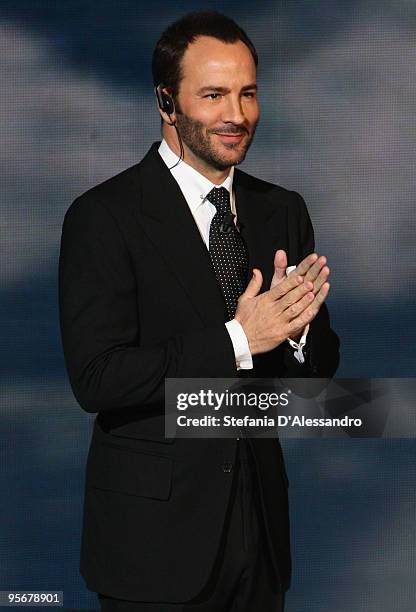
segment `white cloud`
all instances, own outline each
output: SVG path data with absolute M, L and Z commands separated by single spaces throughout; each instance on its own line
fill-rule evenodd
M 401 22 L 380 19 L 366 20 L 357 17 L 350 28 L 328 39 L 297 62 L 283 65 L 275 86 L 274 95 L 269 95 L 266 101 L 267 112 L 271 118 L 277 113 L 285 120 L 276 126 L 276 132 L 287 129 L 288 138 L 274 154 L 276 181 L 300 191 L 310 201 L 315 223 L 319 227 L 320 244 L 333 255 L 338 283 L 337 290 L 359 299 L 375 298 L 382 304 L 398 288 L 407 292 L 416 271 L 414 244 L 415 221 L 414 204 L 416 193 L 415 154 L 416 120 L 416 47 L 414 43 L 414 29 Z M 270 142 L 268 154 L 276 150 Z M 277 71 L 270 65 L 270 77 Z
M 357 18 L 346 31 L 322 40 L 322 44 L 301 59 L 275 62 L 272 51 L 266 54 L 261 68 L 266 89 L 263 99 L 263 122 L 245 168 L 304 194 L 318 232 L 319 249 L 329 255 L 338 297 L 346 294 L 356 300 L 377 299 L 376 305 L 385 305 L 398 291 L 408 296 L 415 271 L 414 235 L 416 182 L 414 168 L 416 53 L 412 29 L 403 22 L 384 19 L 368 21 Z M 66 64 L 45 41 L 9 24 L 0 27 L 2 93 L 0 107 L 3 126 L 0 156 L 2 167 L 0 281 L 17 284 L 30 276 L 48 274 L 58 250 L 62 217 L 71 200 L 83 190 L 138 161 L 159 134 L 159 121 L 151 89 L 143 95 L 101 81 L 92 74 L 83 73 Z M 255 19 L 264 24 L 263 13 Z M 255 30 L 256 22 L 252 21 L 249 28 Z
M 17 283 L 34 274 L 48 273 L 48 267 L 54 260 L 60 237 L 60 228 L 65 210 L 79 193 L 139 160 L 152 141 L 158 138 L 158 117 L 153 96 L 133 97 L 132 92 L 126 92 L 103 83 L 96 77 L 78 72 L 66 65 L 43 40 L 10 25 L 1 25 L 0 29 L 1 79 L 0 115 L 4 127 L 1 136 L 0 161 L 2 168 L 2 186 L 0 206 L 0 225 L 2 236 L 0 251 L 0 282 Z

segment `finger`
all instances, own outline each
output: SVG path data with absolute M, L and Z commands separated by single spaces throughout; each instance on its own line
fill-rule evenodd
M 289 276 L 294 275 L 299 275 L 303 276 L 307 273 L 309 269 L 317 260 L 319 256 L 315 253 L 312 253 L 302 260 L 298 265 L 289 275 Z
M 312 291 L 308 291 L 303 297 L 285 309 L 284 314 L 289 321 L 297 317 L 309 307 L 316 297 Z
M 319 291 L 316 295 L 314 301 L 311 303 L 310 308 L 313 314 L 313 318 L 315 317 L 323 303 L 326 299 L 328 295 L 330 287 L 330 283 L 324 283 Z
M 240 297 L 245 297 L 252 298 L 256 296 L 259 292 L 262 286 L 263 279 L 262 274 L 260 270 L 254 267 L 253 271 L 253 275 L 248 284 L 244 292 Z
M 309 323 L 314 319 L 318 312 L 322 304 L 325 300 L 329 292 L 330 287 L 330 283 L 324 283 L 321 289 L 315 297 L 315 298 L 311 305 L 307 308 L 299 315 L 293 319 L 288 323 L 288 336 L 290 336 L 297 332 L 301 331 Z
M 267 292 L 267 296 L 272 300 L 278 300 L 287 293 L 294 288 L 302 284 L 303 282 L 303 277 L 296 275 L 290 275 L 273 287 Z
M 317 311 L 318 311 L 322 304 L 326 299 L 329 293 L 330 287 L 330 283 L 326 282 L 322 285 L 322 286 L 320 290 L 315 297 L 314 303 L 315 301 L 318 308 Z M 311 305 L 314 306 L 314 304 Z
M 322 286 L 327 280 L 330 273 L 330 270 L 328 266 L 324 266 L 319 274 L 317 278 L 313 283 L 314 287 L 313 291 L 315 295 L 316 295 L 321 288 Z
M 304 282 L 287 293 L 279 300 L 276 303 L 277 308 L 278 312 L 283 312 L 301 299 L 309 292 L 313 293 L 313 283 L 309 282 Z
M 286 252 L 283 250 L 277 250 L 274 259 L 274 274 L 271 283 L 270 287 L 274 286 L 280 282 L 286 277 L 287 259 Z
M 308 309 L 304 310 L 301 314 L 296 317 L 288 322 L 287 327 L 287 337 L 294 337 L 300 332 L 311 322 L 314 317 L 309 307 Z
M 326 257 L 324 256 L 320 256 L 316 262 L 310 267 L 306 275 L 305 276 L 306 279 L 313 282 L 318 276 L 321 270 L 325 265 L 327 261 Z

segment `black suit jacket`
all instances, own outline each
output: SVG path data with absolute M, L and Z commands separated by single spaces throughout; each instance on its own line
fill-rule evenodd
M 222 466 L 235 460 L 236 439 L 164 439 L 164 377 L 237 377 L 233 347 L 224 323 L 227 319 L 225 305 L 207 251 L 185 199 L 157 150 L 159 143 L 154 143 L 143 161 L 86 192 L 73 203 L 66 214 L 63 226 L 59 271 L 59 292 L 62 341 L 69 378 L 76 398 L 86 412 L 97 413 L 87 463 L 81 558 L 81 572 L 89 589 L 115 597 L 135 600 L 180 602 L 192 598 L 202 589 L 212 568 L 223 527 L 233 473 Z M 234 178 L 237 214 L 249 254 L 249 269 L 260 268 L 264 279 L 263 291 L 270 287 L 275 250 L 281 248 L 287 251 L 290 266 L 314 250 L 313 230 L 303 199 L 297 194 L 250 176 L 236 168 Z M 283 589 L 289 586 L 290 564 L 287 481 L 280 445 L 276 439 L 251 440 L 262 493 L 261 498 L 273 564 Z M 338 339 L 331 330 L 325 305 L 310 327 L 306 365 L 299 365 L 287 343 L 268 353 L 254 357 L 254 376 L 332 376 L 338 364 Z

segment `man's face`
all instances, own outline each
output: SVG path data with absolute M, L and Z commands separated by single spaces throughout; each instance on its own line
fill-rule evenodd
M 252 140 L 259 117 L 259 110 L 256 92 L 256 67 L 249 49 L 243 42 L 225 43 L 212 37 L 200 36 L 187 48 L 182 61 L 182 77 L 176 102 L 176 125 L 190 157 L 203 165 L 223 170 L 243 161 Z

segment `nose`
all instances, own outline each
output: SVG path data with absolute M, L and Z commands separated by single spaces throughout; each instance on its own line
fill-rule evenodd
M 245 117 L 241 103 L 241 99 L 239 95 L 227 95 L 227 102 L 224 107 L 222 119 L 225 123 L 232 123 L 238 125 L 242 125 L 245 121 Z

